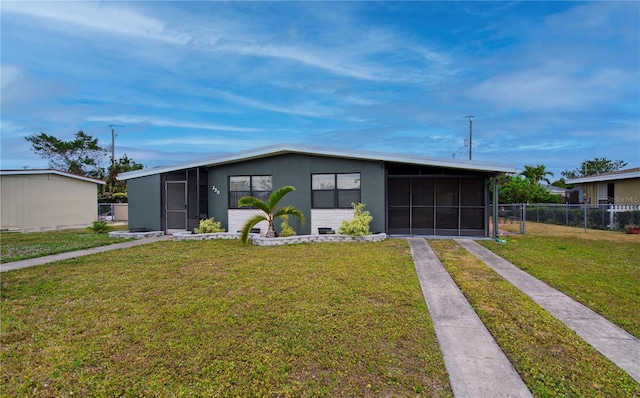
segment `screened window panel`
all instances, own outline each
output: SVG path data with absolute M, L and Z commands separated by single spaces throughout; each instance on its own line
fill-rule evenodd
M 390 178 L 387 185 L 388 193 L 388 202 L 389 206 L 409 206 L 411 198 L 410 193 L 410 186 L 411 180 L 402 178 Z
M 433 179 L 425 179 L 422 178 L 418 179 L 412 179 L 412 206 L 434 206 L 434 183 L 435 183 Z
M 484 179 L 476 178 L 471 178 L 467 179 L 461 179 L 461 186 L 460 190 L 461 200 L 461 206 L 483 206 L 485 203 L 484 183 Z
M 166 180 L 169 181 L 186 181 L 187 177 L 186 174 L 187 170 L 179 170 L 181 171 L 176 171 L 170 172 L 166 174 Z
M 338 198 L 337 208 L 351 208 L 353 203 L 360 203 L 360 190 L 343 190 L 345 191 L 337 190 Z
M 461 229 L 484 229 L 484 208 L 463 208 L 460 210 L 461 218 Z
M 360 173 L 351 173 L 347 174 L 337 174 L 337 188 L 340 190 L 349 190 L 360 189 Z
M 436 229 L 458 229 L 458 208 L 452 207 L 437 207 L 436 210 Z
M 411 225 L 411 219 L 410 208 L 406 207 L 407 208 L 390 208 L 388 211 L 388 223 L 390 229 L 406 229 L 407 234 L 409 230 Z
M 429 229 L 434 227 L 434 207 L 417 207 L 412 209 L 412 227 L 420 229 Z
M 334 190 L 336 186 L 335 185 L 335 174 L 313 174 L 312 177 L 312 190 Z
M 186 211 L 168 211 L 167 214 L 167 229 L 186 229 Z
M 167 191 L 167 210 L 184 210 L 187 208 L 186 199 L 186 183 L 168 183 L 166 187 Z
M 459 179 L 455 178 L 448 179 L 440 179 L 436 180 L 436 206 L 458 206 L 458 197 L 459 189 L 458 185 Z
M 318 190 L 312 192 L 312 204 L 313 208 L 335 208 L 335 190 Z

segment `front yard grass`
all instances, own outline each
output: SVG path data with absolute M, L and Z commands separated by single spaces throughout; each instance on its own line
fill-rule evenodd
M 376 243 L 334 243 L 262 247 L 222 241 L 161 242 L 1 274 L 1 396 L 360 396 L 452 396 L 447 375 L 406 240 L 392 240 Z
M 531 234 L 523 236 L 508 236 L 506 245 L 489 241 L 479 242 L 484 246 L 530 274 L 552 286 L 592 309 L 636 337 L 640 339 L 640 238 L 635 235 L 604 231 L 590 231 L 589 234 L 578 234 L 570 236 L 550 236 Z M 595 239 L 599 234 L 601 239 Z
M 453 241 L 431 241 L 429 243 L 500 347 L 507 356 L 534 396 L 539 397 L 563 396 L 582 397 L 625 397 L 640 396 L 640 385 L 562 323 L 556 319 L 494 271 Z M 542 248 L 538 255 L 545 252 Z
M 87 229 L 73 229 L 69 230 L 64 230 L 41 232 L 20 233 L 12 232 L 0 232 L 0 261 L 4 263 L 38 257 L 107 245 L 115 243 L 123 242 L 130 239 L 115 238 L 111 238 L 106 234 L 97 234 Z M 126 229 L 126 226 L 114 226 L 112 230 L 122 229 Z

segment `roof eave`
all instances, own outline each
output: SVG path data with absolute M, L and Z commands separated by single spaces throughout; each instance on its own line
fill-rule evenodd
M 636 178 L 640 178 L 640 172 L 634 172 L 630 173 L 619 174 L 605 175 L 597 175 L 572 179 L 567 179 L 565 183 L 573 184 L 577 184 L 595 182 L 609 181 L 616 180 L 620 180 Z
M 516 168 L 512 167 L 474 162 L 449 161 L 408 156 L 370 152 L 357 152 L 320 148 L 275 145 L 237 153 L 232 155 L 223 156 L 150 169 L 145 169 L 122 173 L 117 176 L 117 180 L 125 180 L 157 174 L 198 167 L 215 166 L 241 161 L 245 161 L 284 154 L 293 153 L 341 158 L 346 158 L 376 161 L 392 162 L 448 168 L 453 168 L 461 170 L 479 171 L 491 173 L 498 175 L 508 173 L 516 173 Z

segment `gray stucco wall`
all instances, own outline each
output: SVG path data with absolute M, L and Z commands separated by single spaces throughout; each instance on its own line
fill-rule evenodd
M 292 205 L 301 211 L 308 220 L 302 227 L 296 218 L 289 218 L 289 224 L 300 234 L 310 234 L 311 190 L 311 175 L 318 173 L 340 173 L 361 172 L 361 201 L 367 205 L 366 210 L 370 211 L 373 217 L 371 229 L 376 232 L 385 231 L 385 177 L 384 166 L 382 162 L 356 160 L 295 154 L 287 154 L 272 157 L 241 162 L 209 168 L 209 189 L 215 185 L 220 191 L 219 195 L 209 190 L 209 215 L 222 222 L 224 226 L 228 225 L 227 213 L 228 207 L 228 177 L 240 175 L 273 175 L 273 189 L 288 185 L 292 185 L 297 189 L 283 198 L 279 205 Z
M 128 202 L 128 215 L 129 219 L 128 224 L 130 229 L 139 228 L 145 228 L 148 230 L 162 230 L 161 223 L 161 179 L 158 173 L 153 175 L 127 180 Z

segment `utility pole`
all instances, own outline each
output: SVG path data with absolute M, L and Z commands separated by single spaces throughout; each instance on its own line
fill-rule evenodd
M 111 163 L 112 169 L 115 165 L 115 136 L 114 127 L 125 127 L 122 125 L 116 125 L 112 124 L 107 126 L 111 128 L 112 137 L 111 152 Z
M 469 119 L 469 160 L 472 160 L 472 118 L 475 116 L 471 115 L 467 115 L 469 116 L 464 116 Z

